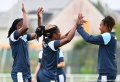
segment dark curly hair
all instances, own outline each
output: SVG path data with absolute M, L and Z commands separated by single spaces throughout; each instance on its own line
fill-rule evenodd
M 113 29 L 115 25 L 115 21 L 113 17 L 109 16 L 107 16 L 102 20 L 105 26 L 107 26 L 108 30 L 111 31 L 113 30 L 111 29 Z

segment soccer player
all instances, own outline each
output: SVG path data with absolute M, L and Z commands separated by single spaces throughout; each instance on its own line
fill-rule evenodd
M 39 26 L 36 30 L 37 36 L 41 37 L 43 34 L 43 52 L 41 64 L 40 70 L 38 71 L 37 78 L 37 82 L 56 82 L 57 78 L 57 69 L 59 54 L 59 47 L 60 47 L 68 43 L 73 39 L 77 26 L 78 23 L 76 22 L 73 28 L 66 34 L 62 36 L 61 36 L 59 28 L 55 25 L 51 25 L 51 24 L 44 26 Z M 79 17 L 79 19 L 82 19 L 82 17 Z
M 115 81 L 117 74 L 117 65 L 116 56 L 117 40 L 114 32 L 111 32 L 115 25 L 115 21 L 113 17 L 109 16 L 107 16 L 102 20 L 100 24 L 100 28 L 99 28 L 101 32 L 101 34 L 97 36 L 90 35 L 86 32 L 82 26 L 81 21 L 84 21 L 80 19 L 79 19 L 79 15 L 81 17 L 82 14 L 79 14 L 78 18 L 79 20 L 78 25 L 77 28 L 78 33 L 82 36 L 85 41 L 90 43 L 99 45 L 98 60 L 98 69 L 99 73 L 98 82 L 115 82 Z
M 58 63 L 57 70 L 57 81 L 60 82 L 65 82 L 66 80 L 66 75 L 64 71 L 65 64 L 63 52 L 60 50 L 59 55 Z
M 60 49 L 58 62 L 57 75 L 57 81 L 60 82 L 65 82 L 66 80 L 66 76 L 63 68 L 65 67 L 64 56 L 63 57 L 63 53 Z M 38 71 L 40 68 L 42 57 L 43 52 L 42 50 L 39 54 L 39 62 L 36 68 L 35 73 L 32 79 L 32 82 L 35 82 L 37 75 Z
M 22 5 L 23 18 L 19 18 L 14 20 L 14 22 L 13 22 L 11 27 L 8 32 L 8 36 L 7 36 L 9 39 L 9 43 L 11 47 L 12 51 L 12 55 L 13 59 L 14 59 L 12 68 L 11 73 L 11 75 L 13 82 L 31 82 L 31 78 L 30 65 L 29 57 L 28 52 L 28 41 L 35 39 L 36 35 L 36 33 L 28 34 L 27 35 L 28 28 L 29 30 L 27 18 L 26 13 L 27 15 L 23 2 Z

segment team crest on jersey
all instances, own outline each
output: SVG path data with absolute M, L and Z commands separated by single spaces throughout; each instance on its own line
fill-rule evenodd
M 44 47 L 47 47 L 47 43 L 46 45 L 44 41 L 42 43 Z

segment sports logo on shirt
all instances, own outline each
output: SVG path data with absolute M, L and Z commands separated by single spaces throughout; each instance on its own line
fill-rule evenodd
M 44 47 L 47 47 L 47 43 L 46 45 L 44 41 L 42 43 Z

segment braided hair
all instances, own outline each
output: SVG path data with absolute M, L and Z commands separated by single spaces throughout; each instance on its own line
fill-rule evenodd
M 50 39 L 52 38 L 54 33 L 57 33 L 58 27 L 55 25 L 54 25 L 48 24 L 50 25 L 42 26 L 37 27 L 36 31 L 34 32 L 38 35 L 37 36 L 36 38 L 39 42 L 38 38 L 39 40 L 39 36 L 40 38 L 43 34 L 43 41 L 44 41 L 46 36 L 47 37 Z
M 17 20 L 16 18 L 12 24 L 11 28 L 9 29 L 7 38 L 10 37 L 11 34 L 16 30 L 16 26 L 17 26 L 19 22 L 23 20 L 23 18 L 18 18 Z
M 111 30 L 113 29 L 115 25 L 115 21 L 113 17 L 109 16 L 106 17 L 102 20 L 104 24 L 105 25 L 106 25 L 109 31 L 113 31 Z

